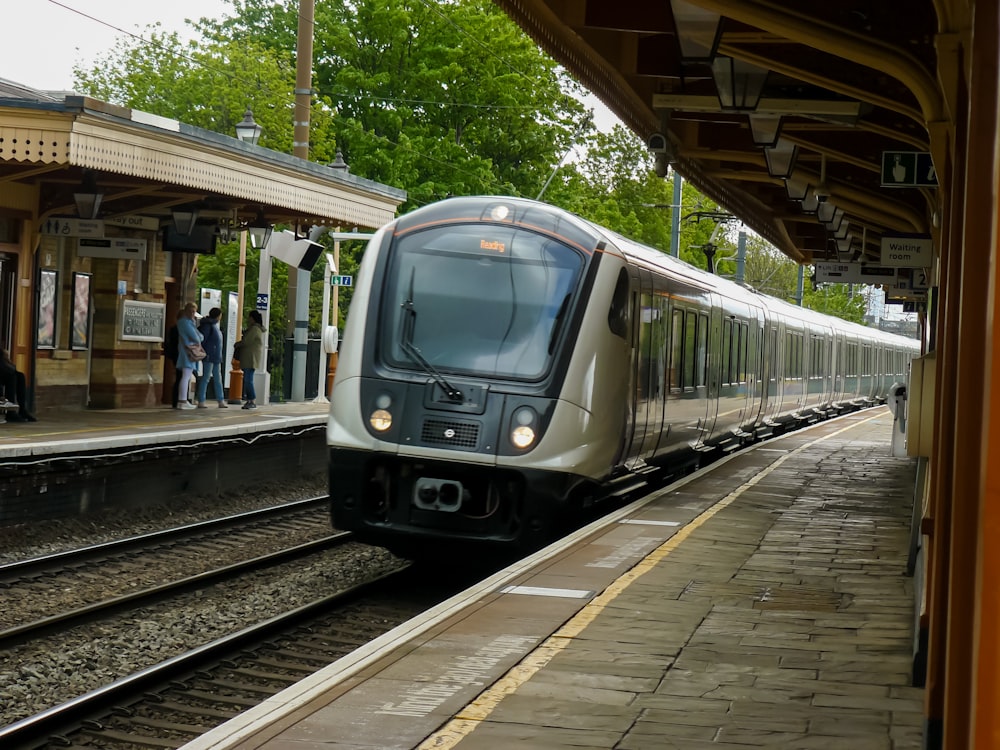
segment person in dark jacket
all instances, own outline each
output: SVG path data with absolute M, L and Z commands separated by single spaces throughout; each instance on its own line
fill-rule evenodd
M 244 376 L 244 396 L 245 402 L 242 409 L 256 409 L 256 394 L 254 381 L 255 371 L 259 368 L 264 366 L 264 348 L 266 331 L 263 325 L 263 319 L 259 311 L 253 310 L 248 313 L 248 326 L 243 335 L 242 344 L 240 348 L 240 361 Z
M 179 363 L 179 334 L 176 322 L 167 332 L 163 346 L 164 352 L 164 356 L 173 363 L 175 371 L 172 388 L 172 408 L 178 408 L 179 392 L 179 388 L 182 377 L 182 372 Z M 183 310 L 179 310 L 176 316 L 178 320 L 183 314 Z
M 6 407 L 6 422 L 36 422 L 36 418 L 27 411 L 27 395 L 26 380 L 24 374 L 17 370 L 6 349 L 0 349 L 0 385 L 3 389 L 4 393 L 2 405 Z M 13 404 L 18 407 L 16 411 L 12 410 Z
M 209 378 L 214 382 L 214 392 L 219 408 L 228 408 L 224 395 L 221 371 L 221 365 L 223 357 L 223 338 L 220 327 L 221 309 L 214 306 L 207 316 L 201 320 L 198 328 L 203 337 L 202 345 L 205 350 L 207 356 L 202 362 L 203 371 L 202 376 L 197 382 L 197 408 L 207 408 L 205 402 Z

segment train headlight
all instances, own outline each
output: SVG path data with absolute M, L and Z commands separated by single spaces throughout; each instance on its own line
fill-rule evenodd
M 519 425 L 512 430 L 511 435 L 511 441 L 516 448 L 523 449 L 527 448 L 535 441 L 535 432 L 532 427 L 525 425 Z
M 389 429 L 392 424 L 392 417 L 390 412 L 385 409 L 377 409 L 369 416 L 369 422 L 373 429 L 379 432 L 383 432 Z
M 511 443 L 517 448 L 522 450 L 531 446 L 536 441 L 536 433 L 535 426 L 537 423 L 537 415 L 535 411 L 529 407 L 521 407 L 513 414 L 512 427 L 510 434 Z

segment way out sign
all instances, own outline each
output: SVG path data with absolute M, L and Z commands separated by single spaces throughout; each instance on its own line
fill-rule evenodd
M 881 248 L 880 265 L 885 267 L 902 268 L 928 268 L 932 266 L 933 260 L 933 243 L 930 235 L 896 234 L 884 234 L 881 239 Z

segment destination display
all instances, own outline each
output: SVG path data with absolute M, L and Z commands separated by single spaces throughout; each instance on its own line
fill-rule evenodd
M 897 276 L 896 268 L 882 266 L 874 266 L 858 263 L 848 263 L 816 262 L 816 283 L 857 283 L 875 285 L 895 283 Z
M 143 239 L 119 238 L 79 238 L 77 244 L 77 254 L 83 257 L 90 257 L 120 259 L 145 260 L 147 253 L 147 241 Z

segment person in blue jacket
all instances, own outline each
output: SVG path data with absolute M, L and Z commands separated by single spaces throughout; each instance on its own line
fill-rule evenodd
M 206 352 L 207 356 L 202 362 L 202 375 L 197 384 L 197 408 L 207 408 L 205 403 L 209 378 L 213 381 L 215 397 L 219 408 L 229 408 L 224 396 L 221 369 L 221 364 L 223 360 L 223 338 L 220 326 L 220 320 L 222 312 L 220 308 L 214 306 L 201 321 L 198 328 L 203 337 L 202 345 Z
M 190 383 L 196 363 L 189 354 L 188 346 L 202 343 L 202 336 L 196 325 L 195 318 L 197 307 L 194 303 L 190 302 L 184 306 L 182 314 L 177 321 L 178 335 L 179 341 L 177 366 L 181 373 L 181 380 L 179 386 L 179 392 L 178 409 L 195 409 L 196 407 L 188 398 Z

